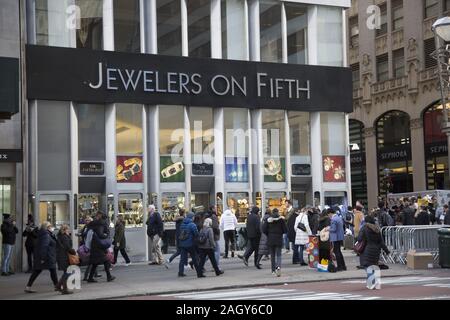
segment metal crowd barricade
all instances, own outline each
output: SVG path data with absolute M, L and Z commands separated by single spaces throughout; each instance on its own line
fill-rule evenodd
M 381 258 L 385 263 L 399 263 L 406 264 L 406 257 L 409 250 L 413 250 L 426 252 L 430 252 L 436 261 L 439 257 L 439 247 L 437 230 L 441 228 L 450 227 L 450 226 L 440 225 L 413 225 L 409 226 L 391 226 L 382 228 L 382 233 L 385 243 L 391 253 L 388 255 L 382 251 Z

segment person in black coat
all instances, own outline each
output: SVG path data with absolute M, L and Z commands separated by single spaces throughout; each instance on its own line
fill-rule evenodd
M 120 252 L 125 260 L 127 267 L 131 262 L 126 251 L 125 225 L 124 218 L 122 214 L 120 214 L 117 221 L 115 225 L 115 230 L 113 242 L 114 248 L 114 259 L 113 264 L 115 265 L 117 262 L 118 253 Z
M 34 221 L 33 217 L 30 213 L 28 216 L 28 221 L 26 227 L 26 228 L 23 233 L 23 237 L 26 237 L 25 244 L 25 248 L 27 253 L 27 257 L 28 269 L 26 273 L 32 273 L 33 267 L 32 268 L 33 256 L 33 252 L 36 245 L 39 229 L 34 223 Z
M 284 217 L 280 216 L 278 209 L 275 208 L 272 212 L 272 214 L 263 225 L 263 231 L 267 236 L 267 243 L 271 257 L 272 273 L 277 275 L 278 277 L 281 276 L 281 255 L 283 243 L 283 234 L 287 234 L 287 229 Z
M 34 259 L 33 272 L 30 277 L 24 292 L 30 293 L 37 292 L 32 289 L 33 283 L 42 271 L 43 270 L 49 270 L 50 272 L 51 279 L 54 285 L 56 291 L 59 291 L 58 286 L 58 280 L 56 270 L 56 239 L 53 233 L 54 229 L 52 225 L 47 221 L 42 223 L 42 224 L 38 234 L 38 238 L 36 247 L 34 253 Z
M 243 258 L 244 264 L 248 267 L 248 261 L 251 255 L 254 253 L 254 264 L 257 269 L 261 269 L 258 259 L 258 254 L 259 244 L 261 236 L 260 217 L 259 213 L 260 211 L 259 207 L 254 206 L 251 210 L 250 214 L 247 218 L 246 226 L 248 242 L 247 248 Z
M 175 220 L 175 230 L 176 252 L 171 255 L 167 262 L 168 263 L 170 264 L 175 258 L 181 254 L 181 250 L 179 247 L 179 241 L 180 227 L 183 222 L 183 221 L 185 218 L 185 210 L 181 208 L 180 210 L 179 208 L 179 215 Z
M 319 260 L 321 263 L 322 259 L 329 260 L 331 259 L 330 253 L 331 247 L 331 243 L 329 239 L 329 231 L 331 223 L 331 219 L 330 218 L 327 210 L 325 208 L 321 214 L 321 215 L 318 222 L 318 230 L 319 234 L 325 235 L 325 239 L 320 236 L 319 237 Z
M 70 229 L 68 225 L 62 225 L 57 236 L 56 249 L 56 259 L 59 270 L 63 271 L 63 274 L 58 282 L 57 287 L 63 294 L 70 294 L 74 292 L 68 290 L 67 285 L 67 280 L 70 275 L 67 270 L 70 264 L 68 255 L 70 254 L 75 255 L 76 253 L 73 248 L 72 241 L 70 234 Z
M 450 210 L 447 210 L 445 214 L 444 219 L 443 221 L 444 225 L 450 225 Z
M 407 201 L 405 207 L 403 210 L 401 214 L 401 219 L 402 225 L 414 225 L 415 223 L 414 219 L 415 211 L 409 204 Z
M 10 215 L 3 213 L 3 222 L 1 226 L 2 242 L 3 256 L 2 263 L 1 268 L 2 266 L 1 272 L 2 270 L 1 276 L 9 276 L 15 273 L 10 271 L 10 263 L 12 254 L 16 239 L 16 235 L 18 231 L 15 220 L 11 219 Z
M 316 235 L 318 231 L 319 221 L 319 213 L 316 208 L 311 208 L 308 212 L 308 220 L 312 235 Z
M 430 225 L 430 216 L 427 210 L 427 207 L 425 206 L 421 206 L 421 210 L 420 212 L 415 219 L 415 224 L 418 225 Z
M 107 282 L 113 281 L 115 277 L 111 275 L 110 271 L 111 267 L 111 263 L 108 259 L 107 254 L 107 249 L 102 244 L 102 242 L 106 242 L 110 235 L 108 226 L 107 221 L 107 217 L 103 212 L 99 211 L 96 216 L 96 220 L 88 224 L 88 230 L 93 232 L 92 241 L 90 247 L 90 258 L 89 262 L 92 266 L 87 283 L 94 283 L 98 281 L 94 279 L 94 275 L 98 265 L 103 264 L 107 275 Z
M 300 264 L 299 251 L 299 246 L 295 244 L 296 233 L 295 228 L 295 221 L 298 216 L 298 210 L 295 210 L 289 217 L 287 223 L 287 227 L 288 233 L 287 231 L 289 241 L 292 245 L 293 251 L 292 263 L 295 264 Z
M 358 237 L 359 242 L 363 241 L 365 244 L 364 250 L 360 255 L 360 266 L 364 268 L 374 265 L 379 266 L 379 260 L 382 248 L 388 255 L 390 253 L 383 240 L 380 227 L 376 225 L 374 217 L 369 215 L 365 217 L 365 223 Z

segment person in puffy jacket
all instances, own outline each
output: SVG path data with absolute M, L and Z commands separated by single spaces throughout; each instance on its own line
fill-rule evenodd
M 343 255 L 341 251 L 341 247 L 343 243 L 344 237 L 344 231 L 343 227 L 344 223 L 342 216 L 338 214 L 334 213 L 331 219 L 330 232 L 330 240 L 333 245 L 333 251 L 336 257 L 337 263 L 337 271 L 347 271 L 346 267 L 345 262 Z
M 70 294 L 74 292 L 68 290 L 67 285 L 67 280 L 70 275 L 67 271 L 67 269 L 70 265 L 68 255 L 69 254 L 75 255 L 76 253 L 72 245 L 72 240 L 70 234 L 70 229 L 68 225 L 63 224 L 60 229 L 57 236 L 56 249 L 56 257 L 58 269 L 64 272 L 60 279 L 57 285 L 58 289 L 63 294 Z
M 204 235 L 206 239 L 204 243 L 199 243 L 198 247 L 200 254 L 200 259 L 199 270 L 203 270 L 206 261 L 206 257 L 208 257 L 214 269 L 217 276 L 218 276 L 224 273 L 222 270 L 220 270 L 217 264 L 214 253 L 215 245 L 214 235 L 212 227 L 212 219 L 206 218 L 203 223 L 203 227 L 200 232 L 200 233 Z M 203 276 L 203 271 L 202 274 Z
M 280 216 L 278 209 L 274 208 L 272 214 L 263 225 L 263 231 L 267 236 L 267 243 L 271 257 L 272 274 L 276 274 L 279 278 L 281 275 L 281 257 L 283 242 L 283 234 L 287 233 L 287 229 L 284 217 Z
M 236 238 L 235 240 L 236 229 L 238 225 L 237 218 L 230 209 L 227 209 L 222 215 L 220 219 L 220 227 L 223 231 L 225 244 L 225 250 L 224 259 L 228 258 L 228 253 L 230 244 L 231 242 L 231 257 L 234 257 L 235 250 L 235 246 Z
M 49 270 L 50 272 L 51 279 L 55 288 L 55 291 L 59 291 L 58 286 L 58 281 L 56 269 L 56 239 L 53 234 L 54 230 L 53 226 L 47 221 L 44 221 L 41 225 L 38 235 L 37 243 L 34 254 L 33 272 L 30 277 L 25 289 L 25 293 L 32 293 L 37 292 L 32 289 L 32 285 L 39 275 L 41 274 L 42 270 Z
M 25 246 L 26 251 L 27 253 L 27 257 L 28 269 L 26 273 L 32 273 L 33 267 L 33 255 L 34 249 L 36 246 L 37 239 L 38 237 L 39 227 L 38 227 L 34 224 L 34 220 L 33 215 L 29 214 L 28 217 L 28 221 L 25 229 L 23 232 L 23 237 L 26 237 Z
M 370 215 L 365 217 L 365 222 L 364 226 L 361 230 L 358 239 L 359 242 L 364 241 L 365 245 L 364 250 L 360 255 L 360 266 L 364 268 L 374 265 L 379 265 L 379 262 L 381 250 L 383 250 L 388 254 L 390 253 L 383 240 L 380 227 L 375 223 L 375 219 Z
M 308 264 L 304 262 L 303 254 L 304 250 L 307 243 L 309 243 L 309 237 L 312 233 L 309 224 L 308 214 L 303 209 L 296 219 L 294 224 L 295 228 L 296 235 L 295 240 L 295 245 L 298 251 L 298 259 L 300 266 L 305 266 Z M 299 227 L 303 227 L 304 225 L 305 230 L 303 230 Z
M 195 248 L 195 242 L 198 237 L 199 233 L 197 227 L 193 222 L 194 213 L 189 213 L 180 225 L 180 229 L 178 237 L 178 244 L 181 251 L 181 256 L 179 264 L 179 269 L 178 276 L 181 277 L 187 276 L 184 273 L 184 266 L 187 265 L 188 259 L 188 254 L 190 254 L 192 258 L 192 262 L 195 268 L 198 277 L 204 277 L 202 271 L 199 267 L 197 252 Z

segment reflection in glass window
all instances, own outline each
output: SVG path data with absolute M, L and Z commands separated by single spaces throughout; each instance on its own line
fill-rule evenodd
M 245 1 L 237 0 L 222 0 L 221 4 L 222 26 L 222 59 L 248 60 L 248 39 L 246 18 Z
M 310 153 L 310 128 L 309 124 L 310 118 L 308 112 L 289 111 L 288 114 L 289 127 L 290 139 L 290 146 L 291 164 L 308 164 L 311 162 Z
M 123 216 L 126 228 L 141 227 L 143 226 L 144 212 L 143 207 L 142 194 L 120 194 L 118 204 L 119 206 L 118 210 L 118 214 Z
M 83 104 L 77 104 L 78 130 L 78 152 L 79 160 L 98 160 L 100 161 L 105 160 L 105 109 L 103 105 Z
M 246 192 L 235 192 L 231 193 L 227 193 L 227 205 L 230 210 L 234 213 L 239 223 L 240 222 L 245 222 L 248 215 L 249 207 L 249 194 Z
M 284 182 L 285 180 L 285 123 L 285 110 L 263 110 L 262 113 L 262 138 L 264 162 L 264 182 Z
M 329 112 L 320 114 L 321 122 L 321 130 L 322 152 L 323 155 L 334 155 L 332 156 L 341 155 L 345 155 L 346 147 L 346 133 L 345 115 L 342 113 Z
M 77 48 L 86 48 L 100 50 L 103 48 L 103 21 L 103 0 L 75 0 L 75 4 L 80 8 L 80 23 L 79 27 L 77 26 L 76 38 Z
M 288 63 L 299 64 L 306 64 L 306 52 L 307 40 L 306 40 L 308 20 L 307 19 L 307 8 L 303 5 L 295 4 L 286 2 L 285 6 L 287 25 L 287 39 L 288 59 Z
M 230 108 L 225 108 L 224 111 L 224 118 L 225 140 L 225 153 L 226 157 L 234 158 L 239 157 L 248 157 L 249 148 L 248 125 L 248 109 Z
M 410 119 L 407 113 L 399 111 L 390 111 L 379 118 L 376 124 L 377 139 L 377 143 L 379 148 L 388 147 L 393 147 L 408 144 L 410 144 Z
M 189 110 L 190 132 L 191 140 L 191 151 L 193 163 L 214 163 L 214 158 L 213 148 L 214 146 L 214 135 L 213 110 L 212 108 L 198 107 L 190 107 Z
M 139 0 L 114 0 L 114 45 L 116 51 L 140 53 L 140 11 Z
M 65 47 L 70 47 L 70 40 L 71 32 L 66 26 L 66 10 L 72 0 L 36 0 L 35 3 L 36 45 L 41 45 Z
M 279 2 L 271 1 L 260 1 L 260 39 L 261 57 L 261 61 L 266 62 L 282 62 L 282 50 L 281 27 L 281 5 Z
M 158 53 L 164 55 L 169 55 L 182 56 L 181 19 L 181 15 L 180 0 L 157 0 L 157 30 L 158 38 L 157 43 L 158 49 Z
M 69 205 L 68 196 L 66 195 L 41 195 L 39 205 L 39 224 L 45 221 L 49 221 L 57 230 L 64 224 L 70 225 Z
M 337 66 L 343 66 L 343 50 L 342 27 L 342 9 L 333 7 L 322 6 L 318 6 L 317 18 L 318 20 L 318 31 L 317 35 L 318 49 L 318 65 Z
M 184 136 L 184 107 L 180 106 L 173 106 L 159 105 L 159 115 L 160 155 L 172 155 L 172 153 L 178 154 L 182 156 L 184 151 L 179 148 L 183 146 Z
M 130 104 L 116 104 L 116 153 L 119 155 L 139 155 L 143 153 L 142 126 L 142 105 Z
M 211 26 L 210 17 L 210 0 L 187 0 L 188 22 L 188 38 L 189 56 L 192 57 L 207 58 L 211 57 L 211 41 L 210 24 Z

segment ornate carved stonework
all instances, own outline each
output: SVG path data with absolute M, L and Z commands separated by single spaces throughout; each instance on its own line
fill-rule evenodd
M 370 55 L 366 54 L 363 54 L 362 61 L 363 68 L 363 72 L 366 73 L 370 72 L 371 74 L 371 60 Z
M 363 131 L 363 135 L 366 139 L 367 138 L 371 137 L 375 135 L 375 128 L 373 127 L 369 128 L 364 128 Z
M 413 129 L 421 129 L 423 126 L 423 122 L 421 118 L 417 118 L 415 119 L 411 119 L 410 122 L 410 128 Z
M 410 38 L 408 41 L 408 47 L 407 45 L 408 53 L 408 58 L 413 58 L 417 57 L 417 46 L 418 48 L 417 42 L 415 38 Z

